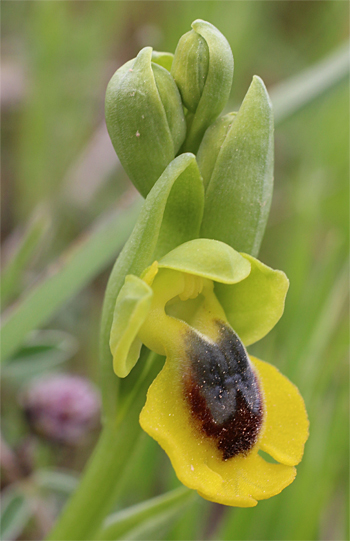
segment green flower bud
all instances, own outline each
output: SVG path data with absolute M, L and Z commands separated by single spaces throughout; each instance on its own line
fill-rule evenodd
M 183 102 L 185 106 L 191 113 L 195 113 L 203 92 L 208 72 L 209 60 L 209 50 L 206 41 L 196 31 L 192 30 L 181 37 L 177 46 L 171 72 L 180 90 Z
M 188 109 L 187 122 L 188 131 L 183 150 L 196 153 L 205 131 L 221 113 L 227 102 L 231 90 L 233 74 L 233 58 L 231 48 L 225 37 L 210 23 L 201 20 L 197 20 L 192 23 L 193 30 L 185 34 L 179 41 L 174 57 L 171 72 L 179 88 L 184 105 Z
M 170 73 L 172 65 L 174 56 L 172 53 L 164 52 L 153 51 L 152 54 L 152 59 L 151 57 L 152 62 L 161 66 L 168 70 Z
M 186 132 L 186 126 L 180 94 L 172 77 L 167 69 L 159 64 L 165 60 L 165 56 L 155 57 L 156 63 L 152 62 L 152 47 L 143 48 L 136 58 L 128 62 L 115 73 L 107 87 L 105 108 L 107 128 L 114 147 L 122 164 L 133 183 L 143 196 L 146 196 L 169 163 L 174 159 L 184 140 Z M 165 65 L 170 66 L 169 57 Z
M 257 256 L 267 221 L 271 202 L 273 187 L 273 116 L 271 103 L 263 81 L 255 76 L 238 113 L 228 115 L 217 120 L 206 132 L 197 155 L 197 159 L 206 190 L 205 205 L 201 231 L 201 237 L 217 239 L 228 244 L 237 250 Z

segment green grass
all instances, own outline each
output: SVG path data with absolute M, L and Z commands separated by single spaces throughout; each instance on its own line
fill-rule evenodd
M 61 282 L 47 274 L 49 267 L 100 214 L 106 214 L 128 185 L 120 167 L 101 179 L 99 191 L 85 207 L 79 207 L 63 195 L 67 170 L 74 164 L 102 121 L 104 89 L 115 69 L 145 45 L 172 52 L 180 35 L 188 30 L 195 17 L 209 20 L 227 36 L 236 59 L 231 108 L 239 104 L 254 74 L 259 74 L 270 88 L 298 74 L 334 51 L 348 39 L 348 3 L 327 1 L 308 2 L 173 1 L 165 2 L 4 2 L 2 6 L 3 59 L 19 68 L 26 78 L 20 99 L 2 110 L 3 236 L 27 225 L 39 204 L 46 203 L 54 222 L 51 237 L 37 254 L 33 248 L 16 278 L 17 303 L 11 317 L 24 313 L 26 326 L 68 331 L 78 339 L 80 350 L 66 365 L 67 369 L 98 379 L 97 340 L 102 301 L 113 250 L 112 234 L 99 246 L 98 236 L 91 250 L 79 247 L 84 256 L 84 272 L 82 277 L 74 264 L 80 259 L 66 259 L 73 270 L 76 282 L 67 293 L 64 275 Z M 282 540 L 348 540 L 348 372 L 347 361 L 348 333 L 348 230 L 349 112 L 347 80 L 342 81 L 286 118 L 276 126 L 275 191 L 270 219 L 260 254 L 262 262 L 285 271 L 291 282 L 284 316 L 274 330 L 250 351 L 275 365 L 299 387 L 305 399 L 310 420 L 310 438 L 295 482 L 281 494 L 250 509 L 228 509 L 198 499 L 162 532 L 163 539 Z M 166 455 L 145 435 L 127 467 L 116 511 L 179 486 Z M 17 446 L 28 435 L 16 401 L 17 387 L 4 381 L 4 438 Z M 36 471 L 48 464 L 82 470 L 88 449 L 72 462 L 60 452 L 37 453 Z M 42 273 L 57 286 L 53 304 L 39 313 L 31 295 L 43 285 Z M 40 539 L 34 520 L 27 527 L 24 539 Z M 125 239 L 116 219 L 115 245 L 117 250 Z M 22 342 L 14 326 L 14 341 Z

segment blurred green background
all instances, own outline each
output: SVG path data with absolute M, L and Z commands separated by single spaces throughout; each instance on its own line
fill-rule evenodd
M 191 22 L 198 17 L 210 21 L 226 36 L 234 53 L 235 71 L 229 111 L 238 108 L 254 74 L 261 76 L 273 98 L 278 84 L 303 72 L 336 50 L 348 39 L 349 3 L 341 1 L 100 1 L 2 2 L 2 230 L 4 274 L 3 309 L 7 309 L 15 300 L 18 317 L 13 327 L 23 326 L 23 341 L 13 339 L 12 357 L 3 371 L 3 447 L 24 472 L 12 478 L 8 463 L 3 461 L 5 539 L 40 539 L 49 528 L 63 500 L 75 488 L 75 476 L 60 469 L 80 472 L 96 440 L 97 431 L 81 446 L 72 449 L 40 440 L 31 435 L 18 402 L 18 392 L 33 375 L 55 369 L 83 375 L 98 384 L 98 333 L 103 294 L 113 260 L 129 233 L 138 199 L 115 155 L 104 129 L 104 91 L 113 72 L 146 45 L 173 53 L 180 36 L 190 29 Z M 277 496 L 251 509 L 227 508 L 198 499 L 152 535 L 152 539 L 293 540 L 348 540 L 348 283 L 349 88 L 346 76 L 334 84 L 329 70 L 330 89 L 276 123 L 275 190 L 269 222 L 260 255 L 262 262 L 286 272 L 291 282 L 284 316 L 273 331 L 249 351 L 280 368 L 302 391 L 310 418 L 310 437 L 294 483 Z M 179 485 L 167 457 L 155 442 L 143 433 L 125 474 L 124 489 L 116 508 L 130 506 Z M 28 300 L 35 289 L 71 262 L 90 237 L 104 227 L 106 215 L 113 226 L 105 243 L 98 238 L 93 252 L 86 252 L 83 267 L 75 269 L 74 288 L 68 278 L 56 284 L 56 294 L 45 291 L 38 305 Z M 40 335 L 46 353 L 40 357 L 25 329 L 52 329 L 55 335 Z M 51 482 L 42 482 L 45 471 Z M 25 342 L 27 349 L 17 350 Z

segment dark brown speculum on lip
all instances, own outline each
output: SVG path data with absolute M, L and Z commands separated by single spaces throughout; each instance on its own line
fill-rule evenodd
M 219 329 L 219 339 L 217 343 L 208 342 L 202 335 L 193 331 L 189 337 L 187 354 L 190 360 L 189 370 L 184 373 L 184 391 L 191 410 L 192 418 L 201 431 L 214 440 L 218 449 L 222 452 L 223 461 L 241 454 L 246 454 L 256 443 L 263 421 L 263 404 L 262 397 L 258 382 L 243 344 L 231 328 L 223 322 L 218 321 Z

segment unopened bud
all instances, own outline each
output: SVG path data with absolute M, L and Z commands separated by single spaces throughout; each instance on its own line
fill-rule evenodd
M 176 51 L 171 72 L 179 88 L 184 105 L 191 113 L 195 113 L 202 95 L 208 73 L 209 59 L 209 50 L 206 41 L 196 31 L 191 30 L 180 38 Z
M 222 111 L 226 104 L 231 90 L 233 74 L 233 58 L 230 46 L 226 39 L 212 24 L 198 19 L 192 23 L 193 30 L 185 34 L 179 41 L 174 57 L 171 72 L 180 91 L 184 105 L 189 110 L 186 119 L 188 129 L 183 151 L 196 153 L 206 129 L 212 124 Z
M 108 85 L 106 95 L 106 121 L 109 134 L 115 149 L 122 164 L 131 180 L 142 195 L 146 196 L 169 163 L 173 160 L 180 148 L 185 138 L 186 126 L 181 98 L 177 87 L 168 70 L 160 64 L 165 62 L 169 67 L 172 59 L 163 55 L 154 58 L 157 63 L 152 62 L 152 47 L 146 47 L 140 51 L 136 58 L 128 62 L 115 73 Z
M 170 73 L 174 56 L 172 53 L 155 51 L 153 49 L 152 54 L 152 59 L 151 57 L 152 62 L 161 66 L 168 70 Z

